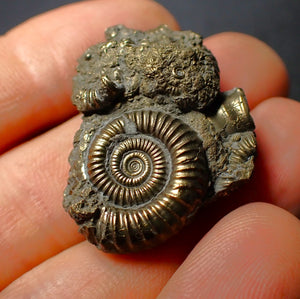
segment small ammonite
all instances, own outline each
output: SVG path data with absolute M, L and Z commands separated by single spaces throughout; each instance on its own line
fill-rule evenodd
M 219 71 L 215 58 L 202 44 L 202 37 L 192 32 L 173 32 L 164 25 L 152 31 L 143 32 L 129 29 L 123 26 L 115 26 L 107 30 L 108 42 L 91 47 L 80 60 L 77 76 L 74 80 L 73 103 L 84 113 L 82 126 L 75 136 L 74 147 L 69 159 L 71 167 L 68 184 L 64 194 L 64 207 L 75 220 L 88 240 L 104 251 L 118 253 L 133 252 L 153 247 L 174 235 L 191 220 L 205 201 L 226 194 L 240 182 L 251 178 L 256 145 L 254 127 L 243 91 L 239 88 L 222 94 L 219 90 Z

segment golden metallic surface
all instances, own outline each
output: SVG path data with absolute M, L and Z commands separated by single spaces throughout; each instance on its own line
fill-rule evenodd
M 89 149 L 87 171 L 91 181 L 105 197 L 105 204 L 101 210 L 101 215 L 97 223 L 97 243 L 100 248 L 106 251 L 120 252 L 135 251 L 141 248 L 151 247 L 174 234 L 181 227 L 186 224 L 189 215 L 195 212 L 206 192 L 208 179 L 207 162 L 201 146 L 201 141 L 195 132 L 180 120 L 161 112 L 146 110 L 128 113 L 109 122 L 96 134 Z
M 223 130 L 228 134 L 239 132 L 254 130 L 255 127 L 252 119 L 249 115 L 249 108 L 246 99 L 245 95 L 242 89 L 238 88 L 233 89 L 223 93 L 224 100 L 222 104 L 215 115 L 210 117 L 217 131 L 221 131 Z

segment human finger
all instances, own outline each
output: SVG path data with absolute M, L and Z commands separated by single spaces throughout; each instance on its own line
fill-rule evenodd
M 19 278 L 1 292 L 0 298 L 30 298 L 34 297 L 51 298 L 141 298 L 154 298 L 160 291 L 164 285 L 174 272 L 181 261 L 181 257 L 176 256 L 176 252 L 170 252 L 170 249 L 159 250 L 132 255 L 120 256 L 101 252 L 87 242 L 82 242 L 64 251 L 39 265 Z
M 70 100 L 72 77 L 75 73 L 76 61 L 86 48 L 104 39 L 104 32 L 107 27 L 117 24 L 124 24 L 130 27 L 144 30 L 155 27 L 163 23 L 167 24 L 174 29 L 178 28 L 174 18 L 161 6 L 153 1 L 144 0 L 140 1 L 132 0 L 127 1 L 117 0 L 115 1 L 85 1 L 63 7 L 34 18 L 10 31 L 0 39 L 0 82 L 1 86 L 0 103 L 0 153 L 6 150 L 35 133 L 59 123 L 75 114 L 75 110 Z
M 300 111 L 300 103 L 286 98 L 271 98 L 260 104 L 252 111 L 253 118 L 256 124 L 257 146 L 258 151 L 253 178 L 241 191 L 236 193 L 234 198 L 237 199 L 243 197 L 245 201 L 262 201 L 269 202 L 284 208 L 292 212 L 296 215 L 300 216 L 300 186 L 299 182 L 300 172 L 300 139 L 297 137 L 299 133 L 300 123 L 299 119 Z
M 237 87 L 244 89 L 251 109 L 262 101 L 268 98 L 278 96 L 287 96 L 289 84 L 288 76 L 286 68 L 282 60 L 274 50 L 266 44 L 254 37 L 240 33 L 226 32 L 211 36 L 205 40 L 205 45 L 212 50 L 213 54 L 217 57 L 220 69 L 221 81 L 221 90 L 228 90 Z
M 70 116 L 74 112 L 69 100 L 71 75 L 74 71 L 76 59 L 86 47 L 100 40 L 106 27 L 120 22 L 132 27 L 144 29 L 156 27 L 162 23 L 166 23 L 172 28 L 176 29 L 176 24 L 172 16 L 156 3 L 151 1 L 132 1 L 89 1 L 67 6 L 36 18 L 20 26 L 7 35 L 5 47 L 17 47 L 5 59 L 0 57 L 5 64 L 0 63 L 0 67 L 7 67 L 9 71 L 4 80 L 0 79 L 6 88 L 0 95 L 0 101 L 7 109 L 0 109 L 1 131 L 0 135 L 2 150 L 10 144 L 40 127 Z M 80 123 L 77 118 L 5 154 L 0 158 L 1 194 L 0 198 L 1 230 L 1 247 L 0 269 L 6 269 L 1 275 L 0 288 L 44 259 L 80 240 L 74 224 L 66 216 L 61 205 L 63 190 L 67 180 L 68 168 L 67 157 L 71 149 L 73 136 Z
M 254 203 L 242 207 L 234 211 L 221 220 L 199 243 L 168 282 L 158 298 L 270 298 L 298 298 L 300 294 L 300 287 L 299 283 L 300 277 L 300 223 L 298 219 L 282 209 L 265 203 Z

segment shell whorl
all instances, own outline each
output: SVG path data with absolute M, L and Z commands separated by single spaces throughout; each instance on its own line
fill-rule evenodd
M 208 179 L 207 162 L 202 149 L 202 143 L 196 132 L 180 120 L 160 111 L 145 110 L 127 113 L 110 121 L 99 130 L 92 141 L 88 152 L 87 173 L 91 182 L 103 196 L 103 203 L 99 211 L 100 215 L 96 225 L 96 230 L 91 241 L 103 250 L 113 252 L 121 252 L 136 251 L 142 248 L 151 247 L 170 237 L 182 227 L 195 212 L 206 192 Z M 89 231 L 84 232 L 89 237 Z

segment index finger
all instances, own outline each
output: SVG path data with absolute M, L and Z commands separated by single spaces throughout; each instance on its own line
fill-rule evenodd
M 162 22 L 170 25 L 171 28 L 178 29 L 175 19 L 153 1 L 136 2 L 132 0 L 127 2 L 125 7 L 119 0 L 114 2 L 116 6 L 108 5 L 95 1 L 88 3 L 77 3 L 72 6 L 58 9 L 54 12 L 47 13 L 47 17 L 37 17 L 9 32 L 0 39 L 0 82 L 2 91 L 0 95 L 0 153 L 23 141 L 34 134 L 61 122 L 76 113 L 70 101 L 71 87 L 71 78 L 75 73 L 76 60 L 87 47 L 98 42 L 104 38 L 104 28 L 117 23 L 121 23 L 133 28 L 146 29 L 157 26 Z M 231 33 L 223 33 L 206 39 L 205 43 L 218 59 L 221 71 L 221 86 L 224 91 L 239 86 L 246 91 L 250 107 L 254 107 L 260 101 L 273 96 L 286 96 L 288 89 L 288 76 L 284 65 L 280 58 L 272 49 L 256 39 L 243 34 Z
M 33 134 L 50 127 L 65 120 L 76 113 L 75 109 L 72 105 L 70 100 L 72 77 L 75 73 L 76 61 L 86 48 L 104 39 L 104 31 L 107 27 L 117 24 L 124 24 L 129 27 L 144 30 L 159 26 L 162 22 L 167 24 L 172 28 L 179 29 L 173 17 L 158 4 L 152 1 L 127 1 L 117 0 L 112 2 L 106 1 L 86 1 L 63 7 L 34 18 L 10 31 L 0 39 L 0 83 L 1 87 L 0 100 L 0 153 L 19 143 Z

